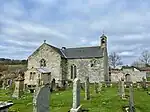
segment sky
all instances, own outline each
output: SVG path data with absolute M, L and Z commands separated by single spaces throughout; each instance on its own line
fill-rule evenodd
M 149 50 L 150 48 L 150 10 L 150 0 L 0 0 L 0 57 L 6 58 L 17 59 L 27 59 L 43 42 L 45 40 L 50 44 L 60 48 L 63 46 L 68 47 L 96 46 L 100 44 L 100 36 L 104 33 L 108 38 L 108 53 L 117 52 L 121 57 L 124 64 L 130 64 L 138 58 L 143 50 Z

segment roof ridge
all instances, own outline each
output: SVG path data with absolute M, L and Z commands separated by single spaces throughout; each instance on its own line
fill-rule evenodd
M 98 47 L 102 47 L 100 46 L 88 46 L 86 47 L 73 47 L 75 48 L 71 47 L 73 48 L 69 47 L 71 48 L 67 48 L 65 49 L 70 49 L 83 48 L 91 48 Z

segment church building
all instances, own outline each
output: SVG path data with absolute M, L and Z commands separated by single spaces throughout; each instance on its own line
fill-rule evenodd
M 80 82 L 84 82 L 86 76 L 90 77 L 89 78 L 90 83 L 99 82 L 108 82 L 109 80 L 109 73 L 108 71 L 109 67 L 108 62 L 107 43 L 107 37 L 103 34 L 100 38 L 100 45 L 96 46 L 85 47 L 69 48 L 64 47 L 60 48 L 50 45 L 44 41 L 44 42 L 33 54 L 28 57 L 28 69 L 25 74 L 25 85 L 29 87 L 35 86 L 38 85 L 38 79 L 40 79 L 43 75 L 47 74 L 51 81 L 54 80 L 61 86 L 65 84 L 68 81 L 73 81 L 73 79 L 77 77 L 82 81 Z

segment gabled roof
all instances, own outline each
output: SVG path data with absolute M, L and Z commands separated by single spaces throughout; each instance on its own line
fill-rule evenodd
M 68 59 L 85 58 L 92 58 L 103 57 L 103 51 L 100 46 L 95 46 L 91 47 L 86 47 L 72 48 L 68 48 L 61 51 L 65 54 L 65 55 L 67 58 Z
M 54 49 L 57 53 L 59 53 L 61 57 L 68 59 L 72 59 L 87 58 L 98 58 L 103 57 L 103 48 L 102 50 L 101 46 L 86 47 L 73 48 L 69 48 L 61 49 L 53 46 L 46 43 L 44 43 L 44 44 L 49 46 Z M 40 48 L 43 44 L 31 55 L 31 56 L 35 54 Z

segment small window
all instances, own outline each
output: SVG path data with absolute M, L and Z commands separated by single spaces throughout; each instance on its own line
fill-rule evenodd
M 72 64 L 74 65 L 71 65 L 71 79 L 75 79 L 77 76 L 77 70 L 76 65 Z
M 46 60 L 45 59 L 41 59 L 40 62 L 40 67 L 46 67 Z
M 32 80 L 32 72 L 30 72 L 30 75 L 29 80 Z
M 71 65 L 71 79 L 73 79 L 73 65 Z
M 96 60 L 94 59 L 93 58 L 90 62 L 90 66 L 93 67 L 96 65 Z

